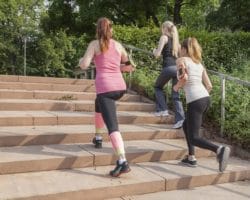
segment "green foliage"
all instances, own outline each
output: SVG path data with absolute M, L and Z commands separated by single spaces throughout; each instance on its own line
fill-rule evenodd
M 38 62 L 36 67 L 30 70 L 30 74 L 36 75 L 51 76 L 62 77 L 73 76 L 73 71 L 78 63 L 78 59 L 83 55 L 83 51 L 86 45 L 86 36 L 82 36 L 78 38 L 73 36 L 67 36 L 65 32 L 61 31 L 54 35 L 54 34 L 47 36 L 43 36 L 38 42 L 37 47 L 37 51 L 35 55 Z
M 250 58 L 250 33 L 246 32 L 237 32 L 233 33 L 229 32 L 213 32 L 211 33 L 204 30 L 202 31 L 198 31 L 190 30 L 185 28 L 181 28 L 179 32 L 180 34 L 180 41 L 188 37 L 196 37 L 201 45 L 203 49 L 203 59 L 205 64 L 208 69 L 216 70 L 217 71 L 222 69 L 226 71 L 227 73 L 231 73 L 236 70 L 244 74 L 246 67 L 244 67 Z M 156 47 L 159 39 L 160 32 L 159 28 L 155 27 L 148 27 L 142 28 L 122 26 L 115 26 L 115 35 L 117 39 L 126 44 L 130 44 L 143 49 L 148 50 L 152 52 L 152 49 Z M 152 66 L 152 62 L 150 63 L 148 58 L 147 60 L 148 66 Z
M 32 42 L 36 36 L 38 32 L 38 28 L 40 13 L 43 9 L 43 0 L 38 0 L 34 2 L 33 0 L 13 0 L 9 1 L 1 1 L 0 4 L 0 69 L 1 73 L 8 74 L 8 73 L 17 74 L 21 74 L 23 70 L 22 65 L 23 67 L 23 50 L 24 38 L 26 38 L 28 42 Z
M 225 118 L 224 131 L 227 137 L 229 137 L 233 143 L 241 144 L 245 149 L 250 149 L 250 117 L 249 119 L 250 113 L 250 89 L 235 83 L 231 81 L 226 81 L 226 87 L 225 110 Z M 211 95 L 212 101 L 212 105 L 208 113 L 208 117 L 219 124 L 221 123 L 220 119 L 221 103 L 221 92 L 220 81 L 217 76 L 210 76 L 213 84 L 213 89 Z
M 209 13 L 207 20 L 208 27 L 212 30 L 228 29 L 233 31 L 238 30 L 250 31 L 250 23 L 249 19 L 250 13 L 249 6 L 250 8 L 250 1 L 242 0 L 237 0 L 237 2 L 234 0 L 222 0 L 219 9 L 213 12 Z
M 204 54 L 204 62 L 207 68 L 222 72 L 223 73 L 231 73 L 237 77 L 245 77 L 245 80 L 249 79 L 249 61 L 250 53 L 249 48 L 250 34 L 242 32 L 232 33 L 219 32 L 211 33 L 204 31 L 191 31 L 184 28 L 180 30 L 180 36 L 181 40 L 189 36 L 193 36 L 197 37 L 203 48 Z M 249 88 L 244 87 L 230 81 L 226 81 L 226 100 L 225 107 L 226 113 L 225 120 L 225 135 L 234 143 L 241 144 L 245 149 L 250 149 L 250 92 Z M 133 88 L 152 99 L 154 99 L 154 83 L 161 67 L 160 63 L 155 61 L 156 59 L 144 53 L 138 53 L 134 52 L 133 54 L 138 66 L 132 77 Z M 115 34 L 117 39 L 127 44 L 132 44 L 145 50 L 152 50 L 157 44 L 160 34 L 159 29 L 151 27 L 150 29 L 139 29 L 135 27 L 115 26 Z M 208 118 L 219 126 L 221 117 L 221 96 L 220 81 L 217 76 L 210 76 L 213 84 L 213 89 L 211 94 L 212 102 L 211 108 L 209 109 Z M 170 91 L 168 88 L 165 92 L 169 95 Z M 147 37 L 151 31 L 150 37 Z
M 213 32 L 211 33 L 204 30 L 199 32 L 195 31 L 187 30 L 189 29 L 182 28 L 180 31 L 180 38 L 186 38 L 191 36 L 197 38 L 201 45 L 203 49 L 203 57 L 205 65 L 210 69 L 217 70 L 223 67 L 227 72 L 231 73 L 235 69 L 239 70 L 244 63 L 248 61 L 250 57 L 250 33 L 246 32 L 237 32 L 233 33 L 227 32 Z

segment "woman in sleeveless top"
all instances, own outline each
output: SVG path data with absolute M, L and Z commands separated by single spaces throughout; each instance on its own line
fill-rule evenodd
M 176 58 L 178 57 L 179 45 L 179 41 L 178 32 L 176 27 L 171 21 L 165 21 L 162 26 L 162 34 L 159 41 L 158 48 L 154 49 L 153 53 L 156 58 L 162 55 L 163 57 L 163 65 L 162 70 L 155 83 L 156 110 L 155 116 L 167 116 L 169 115 L 167 103 L 166 104 L 166 99 L 163 88 L 167 84 L 170 79 L 172 79 L 172 88 L 177 82 Z M 175 115 L 175 123 L 173 127 L 177 129 L 182 127 L 184 119 L 184 113 L 182 103 L 180 99 L 179 93 L 172 89 L 172 99 L 174 103 Z
M 108 131 L 112 146 L 118 158 L 115 169 L 110 171 L 110 175 L 116 177 L 123 173 L 128 173 L 130 169 L 127 161 L 125 155 L 124 143 L 118 127 L 118 123 L 116 111 L 115 101 L 120 99 L 126 91 L 126 85 L 121 72 L 126 72 L 133 71 L 133 68 L 130 64 L 127 53 L 121 44 L 113 39 L 112 38 L 112 25 L 109 19 L 105 18 L 100 18 L 97 23 L 96 33 L 97 39 L 90 42 L 83 58 L 79 60 L 79 64 L 82 69 L 86 69 L 90 64 L 93 58 L 96 69 L 96 74 L 95 83 L 97 96 L 95 102 L 95 122 L 96 134 L 93 140 L 93 142 L 96 148 L 102 148 L 102 133 L 105 125 L 104 124 L 105 122 Z M 122 66 L 121 63 L 125 63 Z
M 174 86 L 174 90 L 177 91 L 182 87 L 183 87 L 185 93 L 187 106 L 186 118 L 183 124 L 183 128 L 186 138 L 188 149 L 188 155 L 180 161 L 182 163 L 189 166 L 195 167 L 197 163 L 195 156 L 195 151 L 194 147 L 196 146 L 201 148 L 210 150 L 217 154 L 217 159 L 219 163 L 219 171 L 223 171 L 226 169 L 230 152 L 230 148 L 225 146 L 219 146 L 208 141 L 204 139 L 199 136 L 199 131 L 201 127 L 202 121 L 202 117 L 209 107 L 210 101 L 209 93 L 212 88 L 212 85 L 210 80 L 205 69 L 201 63 L 202 59 L 202 50 L 198 42 L 195 38 L 189 38 L 184 40 L 181 46 L 181 54 L 183 57 L 177 59 L 178 76 L 179 82 Z

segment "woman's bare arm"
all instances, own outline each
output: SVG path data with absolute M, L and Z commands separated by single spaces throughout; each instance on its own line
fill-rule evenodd
M 121 65 L 120 67 L 122 72 L 130 72 L 135 70 L 134 67 L 134 65 L 133 67 L 129 60 L 129 57 L 125 49 L 121 44 L 117 42 L 117 44 L 116 45 L 119 50 L 120 50 L 121 54 Z
M 161 56 L 161 53 L 164 46 L 168 41 L 168 37 L 164 35 L 163 34 L 160 38 L 159 43 L 157 49 L 154 49 L 153 52 L 154 56 L 157 58 Z
M 177 66 L 177 74 L 178 82 L 174 86 L 173 88 L 175 92 L 176 90 L 176 92 L 185 85 L 187 80 L 188 80 L 188 74 L 186 69 L 185 60 L 184 58 L 179 58 L 176 60 Z M 182 73 L 181 75 L 179 72 L 180 70 Z
M 80 69 L 84 69 L 88 68 L 95 54 L 96 42 L 97 41 L 92 41 L 88 46 L 88 47 L 83 57 L 83 59 L 82 57 L 79 61 L 79 66 L 82 68 Z
M 208 76 L 206 69 L 204 68 L 202 75 L 202 80 L 208 92 L 210 92 L 212 88 L 212 84 Z

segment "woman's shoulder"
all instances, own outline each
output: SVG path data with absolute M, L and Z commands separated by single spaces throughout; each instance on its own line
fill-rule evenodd
M 99 47 L 99 43 L 98 40 L 92 40 L 89 44 L 89 46 L 95 49 L 97 49 Z
M 112 42 L 117 46 L 122 46 L 121 43 L 113 39 L 111 39 L 111 43 Z
M 166 44 L 168 40 L 168 36 L 163 34 L 163 35 L 160 36 L 160 40 L 165 42 Z
M 112 38 L 112 42 L 113 42 L 116 49 L 120 52 L 122 51 L 123 47 L 121 43 L 113 39 Z

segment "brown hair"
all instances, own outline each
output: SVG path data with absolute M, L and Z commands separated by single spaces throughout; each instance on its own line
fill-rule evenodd
M 104 18 L 99 18 L 97 22 L 96 32 L 96 36 L 99 41 L 100 48 L 101 52 L 104 52 L 108 50 L 109 46 L 109 42 L 112 37 L 112 26 L 111 21 L 107 18 L 102 17 Z
M 184 47 L 187 51 L 188 56 L 196 63 L 200 63 L 202 60 L 202 49 L 198 42 L 196 38 L 192 37 L 188 37 L 190 38 L 185 39 L 182 43 L 181 45 L 183 49 Z
M 166 35 L 172 38 L 173 38 L 173 44 L 172 55 L 176 57 L 178 57 L 179 40 L 179 36 L 177 28 L 173 23 L 174 22 L 169 21 L 165 21 L 162 25 L 162 30 L 164 33 Z

